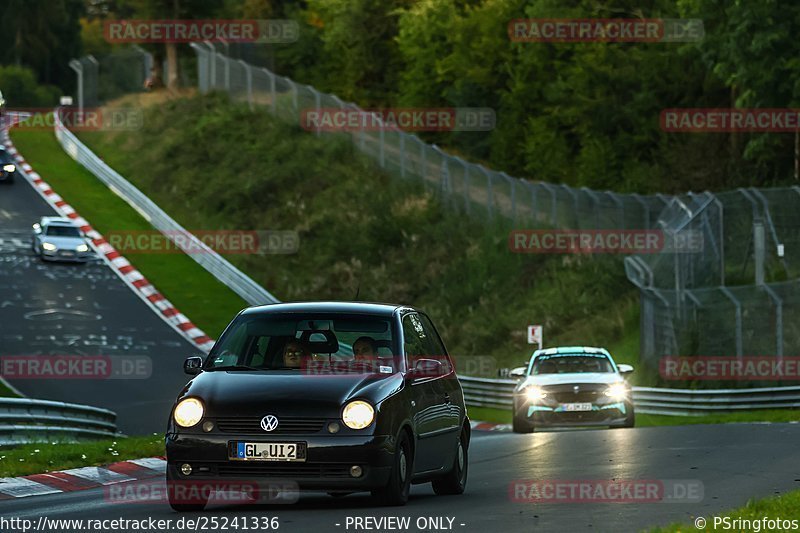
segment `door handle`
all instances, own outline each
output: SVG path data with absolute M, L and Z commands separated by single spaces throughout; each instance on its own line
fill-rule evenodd
M 451 402 L 449 393 L 445 393 L 444 396 L 444 400 L 445 404 L 450 404 Z

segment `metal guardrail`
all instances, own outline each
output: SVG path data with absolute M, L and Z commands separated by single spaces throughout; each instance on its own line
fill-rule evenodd
M 257 305 L 280 302 L 273 295 L 185 229 L 137 188 L 104 162 L 87 147 L 71 132 L 64 126 L 59 116 L 59 110 L 55 111 L 55 134 L 65 152 L 93 174 L 141 215 L 155 228 L 161 232 L 179 248 L 185 251 L 189 256 L 217 279 L 235 292 L 251 305 Z
M 0 398 L 0 445 L 18 444 L 32 442 L 69 441 L 111 438 L 118 436 L 116 425 L 116 415 L 113 411 L 84 405 L 45 400 L 37 400 L 25 398 Z
M 632 387 L 635 409 L 641 413 L 680 416 L 696 416 L 715 413 L 767 409 L 800 408 L 800 386 L 786 387 L 735 389 L 700 390 L 642 387 Z M 515 380 L 482 378 L 459 376 L 467 404 L 478 407 L 490 407 L 502 409 L 512 409 L 512 392 L 517 383 Z

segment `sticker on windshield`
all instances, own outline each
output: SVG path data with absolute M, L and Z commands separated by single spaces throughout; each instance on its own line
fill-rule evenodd
M 382 373 L 391 374 L 392 372 L 392 367 L 388 366 L 384 366 L 382 364 L 379 368 L 379 372 Z

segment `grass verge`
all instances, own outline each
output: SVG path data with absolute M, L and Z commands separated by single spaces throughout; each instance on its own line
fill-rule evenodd
M 163 436 L 159 435 L 138 437 L 122 437 L 112 440 L 95 441 L 75 443 L 44 443 L 26 444 L 11 448 L 0 448 L 0 477 L 13 477 L 81 467 L 102 465 L 124 460 L 165 455 Z
M 66 155 L 52 133 L 44 130 L 15 128 L 11 130 L 11 139 L 19 151 L 46 182 L 100 232 L 105 235 L 113 231 L 153 231 L 152 226 L 126 203 L 83 167 Z M 187 256 L 183 254 L 138 254 L 134 256 L 123 253 L 150 282 L 185 315 L 214 339 L 236 313 L 248 305 L 241 298 Z M 38 214 L 31 213 L 32 223 Z

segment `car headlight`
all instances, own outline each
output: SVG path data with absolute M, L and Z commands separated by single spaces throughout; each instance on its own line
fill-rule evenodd
M 84 244 L 80 244 L 82 245 L 77 246 L 76 251 L 79 252 L 85 252 L 89 251 L 89 249 L 88 245 Z
M 614 400 L 624 400 L 627 396 L 627 389 L 623 383 L 615 383 L 611 385 L 606 390 L 604 394 Z
M 44 250 L 51 251 L 55 251 L 57 248 L 55 244 L 45 242 L 43 244 L 42 242 L 42 247 Z
M 535 401 L 543 399 L 548 395 L 540 387 L 534 386 L 530 386 L 523 391 L 527 399 L 531 401 Z
M 204 408 L 202 403 L 199 399 L 193 398 L 187 398 L 178 403 L 174 411 L 173 418 L 178 425 L 184 427 L 190 427 L 199 423 L 203 416 L 204 412 Z
M 374 408 L 367 402 L 359 400 L 355 400 L 347 404 L 343 410 L 342 419 L 345 425 L 352 429 L 363 429 L 369 426 L 374 421 Z
M 16 169 L 15 165 L 11 164 L 7 164 L 3 166 L 3 170 L 7 172 L 14 172 Z

